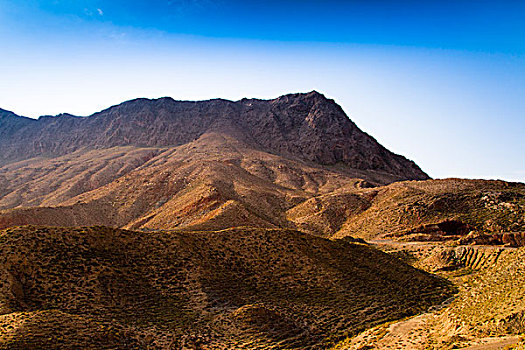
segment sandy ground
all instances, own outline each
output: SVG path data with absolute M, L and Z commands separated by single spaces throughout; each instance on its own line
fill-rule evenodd
M 433 349 L 429 342 L 429 335 L 431 331 L 427 326 L 429 321 L 434 317 L 434 313 L 426 313 L 421 315 L 387 325 L 380 326 L 366 331 L 362 333 L 350 341 L 343 349 L 348 350 L 370 350 L 374 349 L 411 350 Z M 462 350 L 498 350 L 503 349 L 507 346 L 516 344 L 519 340 L 519 336 L 504 336 L 506 337 L 488 338 L 484 338 L 473 341 L 473 345 L 466 347 L 460 349 Z
M 496 350 L 503 349 L 507 346 L 516 344 L 520 338 L 517 336 L 505 336 L 507 337 L 491 338 L 485 338 L 478 340 L 482 343 L 464 348 L 460 350 Z

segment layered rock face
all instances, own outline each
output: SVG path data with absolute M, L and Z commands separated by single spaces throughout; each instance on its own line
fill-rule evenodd
M 88 117 L 78 117 L 67 114 L 41 117 L 37 120 L 20 117 L 10 112 L 0 110 L 0 164 L 41 156 L 60 156 L 82 149 L 96 149 L 120 146 L 155 147 L 170 147 L 183 145 L 197 139 L 206 133 L 214 132 L 232 136 L 256 149 L 282 156 L 325 165 L 340 165 L 344 168 L 348 168 L 385 173 L 397 180 L 421 180 L 429 178 L 415 163 L 389 151 L 355 125 L 335 102 L 314 91 L 306 94 L 290 94 L 271 100 L 245 99 L 235 102 L 219 99 L 199 102 L 181 101 L 165 98 L 155 100 L 137 99 L 120 104 Z

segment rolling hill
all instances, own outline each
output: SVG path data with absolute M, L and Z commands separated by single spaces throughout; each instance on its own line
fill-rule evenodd
M 376 324 L 420 312 L 450 295 L 452 289 L 446 281 L 411 267 L 397 259 L 375 249 L 341 240 L 332 241 L 291 230 L 247 228 L 200 232 L 135 232 L 104 227 L 58 228 L 25 226 L 0 231 L 0 349 L 57 348 L 199 348 L 203 349 L 248 348 L 281 348 L 292 349 L 325 348 L 337 340 Z

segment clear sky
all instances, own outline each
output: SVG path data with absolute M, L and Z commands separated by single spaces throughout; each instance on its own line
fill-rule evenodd
M 285 93 L 317 90 L 341 104 L 352 120 L 386 147 L 415 161 L 432 177 L 495 178 L 525 182 L 525 1 L 456 0 L 452 1 L 413 0 L 314 1 L 141 0 L 0 0 L 0 107 L 29 117 L 66 112 L 78 115 L 87 115 L 132 98 L 170 96 L 176 99 L 206 99 L 218 97 L 235 100 L 245 97 L 273 98 Z

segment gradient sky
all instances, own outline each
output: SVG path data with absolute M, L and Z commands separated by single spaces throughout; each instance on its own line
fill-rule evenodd
M 101 0 L 0 0 L 0 107 L 29 117 L 66 112 L 78 115 L 87 115 L 132 98 L 170 96 L 176 99 L 206 99 L 218 97 L 235 100 L 245 97 L 273 98 L 285 93 L 317 90 L 341 104 L 352 120 L 386 147 L 415 161 L 432 177 L 495 178 L 525 182 L 525 1 L 487 1 L 479 0 L 433 1 L 429 0 L 303 1 L 151 0 L 147 1 Z

